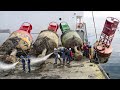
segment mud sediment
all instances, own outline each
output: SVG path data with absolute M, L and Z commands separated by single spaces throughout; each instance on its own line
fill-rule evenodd
M 5 63 L 14 63 L 16 60 L 16 55 L 17 51 L 13 51 L 14 50 L 16 49 L 17 50 L 16 47 L 18 44 L 18 42 L 19 38 L 15 37 L 14 38 L 10 38 L 8 39 L 1 45 L 0 50 L 0 61 L 4 62 Z

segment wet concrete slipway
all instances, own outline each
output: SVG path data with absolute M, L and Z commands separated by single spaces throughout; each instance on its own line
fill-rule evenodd
M 23 72 L 22 69 L 22 64 L 19 62 L 14 68 L 8 69 L 7 68 L 3 70 L 4 69 L 0 70 L 0 79 L 105 79 L 105 78 L 104 74 L 103 74 L 98 66 L 98 65 L 95 64 L 90 62 L 90 60 L 89 60 L 85 58 L 84 58 L 80 61 L 71 61 L 71 62 L 70 66 L 66 65 L 65 66 L 61 65 L 59 65 L 59 61 L 58 60 L 58 65 L 55 66 L 54 63 L 54 58 L 48 58 L 49 59 L 46 59 L 45 63 L 43 63 L 42 65 L 41 60 L 38 59 L 38 62 L 31 65 L 31 73 L 29 73 L 27 72 L 28 68 L 27 70 L 27 64 L 26 67 L 26 72 Z

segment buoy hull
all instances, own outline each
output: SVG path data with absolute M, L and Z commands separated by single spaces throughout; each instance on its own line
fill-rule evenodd
M 27 32 L 22 30 L 18 30 L 14 32 L 13 32 L 8 39 L 18 37 L 16 38 L 21 39 L 17 41 L 19 42 L 18 45 L 16 47 L 19 49 L 25 50 L 30 49 L 31 44 L 32 42 L 32 38 L 31 34 L 30 34 Z
M 54 48 L 57 48 L 58 46 L 59 39 L 58 35 L 54 32 L 50 30 L 42 30 L 39 34 L 36 40 L 33 45 L 34 50 L 36 50 L 36 54 L 38 55 L 42 53 L 42 51 L 46 48 L 47 49 L 47 53 L 45 54 L 48 54 L 52 52 L 53 52 Z
M 108 60 L 112 52 L 112 50 L 113 50 L 111 45 L 108 47 L 103 47 L 105 46 L 101 44 L 103 43 L 99 43 L 99 46 L 97 41 L 94 45 L 94 49 L 96 50 L 98 58 L 99 58 L 100 63 L 106 63 Z
M 76 31 L 72 30 L 68 30 L 70 31 L 67 31 L 61 35 L 61 41 L 63 46 L 68 48 L 71 47 L 78 46 L 82 46 L 83 42 L 79 35 Z

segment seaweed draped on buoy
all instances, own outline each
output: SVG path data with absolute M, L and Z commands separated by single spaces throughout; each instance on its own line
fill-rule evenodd
M 75 30 L 71 30 L 69 26 L 66 22 L 61 22 L 60 24 L 60 28 L 62 32 L 61 39 L 62 45 L 67 48 L 70 48 L 75 49 L 75 47 L 81 48 L 83 46 L 83 42 L 79 35 Z M 83 56 L 81 55 L 83 54 L 79 53 L 76 52 L 74 53 L 76 60 L 80 59 L 78 58 Z M 79 50 L 75 50 L 73 51 L 77 51 Z M 78 51 L 80 52 L 80 50 Z
M 78 46 L 82 46 L 83 42 L 78 33 L 74 30 L 70 30 L 70 29 L 69 25 L 65 22 L 61 22 L 63 23 L 60 23 L 60 28 L 62 32 L 61 39 L 62 44 L 63 46 L 68 48 L 71 47 Z
M 29 48 L 30 50 L 30 48 L 32 41 L 32 37 L 30 33 L 32 29 L 32 25 L 30 23 L 26 22 L 24 22 L 19 29 L 20 30 L 15 31 L 12 33 L 11 34 L 5 42 L 1 45 L 0 50 L 0 60 L 7 63 L 12 63 L 16 62 L 16 54 L 19 52 L 25 53 L 22 51 L 27 51 Z M 14 54 L 12 53 L 15 52 Z
M 38 56 L 40 53 L 41 55 L 45 48 L 46 49 L 48 50 L 46 52 L 45 55 L 48 54 L 52 53 L 55 47 L 56 49 L 58 47 L 59 37 L 57 34 L 58 26 L 59 25 L 55 22 L 51 22 L 48 27 L 48 29 L 44 30 L 41 31 L 38 36 L 33 45 L 33 50 L 35 55 Z

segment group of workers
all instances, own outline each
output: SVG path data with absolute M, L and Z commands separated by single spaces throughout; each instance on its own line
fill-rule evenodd
M 85 55 L 85 57 L 90 59 L 90 62 L 93 62 L 97 64 L 99 63 L 99 59 L 97 55 L 97 52 L 94 48 L 94 52 L 91 51 L 92 45 L 91 47 L 90 42 L 86 43 L 84 43 L 83 48 L 83 52 L 84 50 L 83 55 L 84 57 Z M 93 52 L 93 56 L 92 54 Z M 93 60 L 92 61 L 92 59 L 93 59 Z
M 91 59 L 91 48 L 92 48 L 90 44 L 90 42 L 86 43 L 84 43 L 83 46 L 83 56 L 85 56 L 87 58 Z
M 57 60 L 59 60 L 60 61 L 60 64 L 62 64 L 65 65 L 65 63 L 70 65 L 70 62 L 73 60 L 73 52 L 72 52 L 71 48 L 65 48 L 65 47 L 63 47 L 59 49 L 58 48 L 54 48 L 55 62 L 54 64 L 57 64 Z M 93 47 L 90 45 L 90 42 L 86 43 L 83 44 L 83 56 L 85 56 L 86 58 L 89 58 L 91 60 L 91 57 L 93 57 L 91 56 L 91 48 Z M 60 58 L 60 55 L 59 55 L 61 53 L 61 58 Z M 61 59 L 62 58 L 62 60 Z M 63 61 L 63 62 L 62 62 Z
M 30 61 L 31 63 L 30 58 L 30 56 L 28 54 L 27 57 L 21 55 L 20 57 L 23 67 L 23 71 L 26 72 L 26 60 L 27 62 L 28 70 L 29 74 L 31 70 L 30 65 Z
M 72 61 L 73 54 L 71 48 L 67 48 L 63 47 L 59 49 L 58 48 L 54 48 L 55 62 L 54 64 L 56 65 L 57 64 L 57 60 L 59 60 L 60 62 L 60 66 L 61 64 L 65 65 L 66 64 L 70 65 L 71 59 Z M 61 61 L 60 57 L 63 59 Z M 60 55 L 61 53 L 61 56 Z M 62 62 L 63 60 L 63 63 Z
M 54 64 L 58 64 L 57 63 L 58 58 L 60 62 L 60 66 L 62 63 L 60 56 L 61 58 L 62 56 L 63 61 L 63 65 L 65 65 L 65 63 L 69 65 L 72 59 L 73 55 L 70 47 L 69 49 L 67 48 L 59 48 L 61 49 L 54 48 L 55 62 Z M 21 54 L 20 59 L 21 63 L 22 61 L 23 71 L 26 72 L 26 63 L 27 61 L 28 70 L 29 74 L 31 71 L 30 64 L 31 60 L 30 62 L 30 57 L 28 54 L 26 57 L 22 55 Z M 60 55 L 61 53 L 61 56 Z
M 55 61 L 54 65 L 57 65 L 58 59 L 60 63 L 60 65 L 63 65 L 64 67 L 65 64 L 70 65 L 70 63 L 73 59 L 73 53 L 71 49 L 72 48 L 68 48 L 63 47 L 59 48 L 54 48 Z M 21 57 L 20 55 L 21 61 L 23 65 L 23 70 L 25 73 L 26 69 L 26 60 L 27 62 L 28 70 L 29 74 L 31 70 L 30 65 L 30 56 L 28 55 L 25 57 L 21 55 Z M 83 46 L 83 56 L 85 56 L 87 58 L 91 59 L 90 56 L 91 50 L 90 52 L 91 46 L 89 41 L 88 43 L 84 43 Z M 62 57 L 62 61 L 61 59 Z

